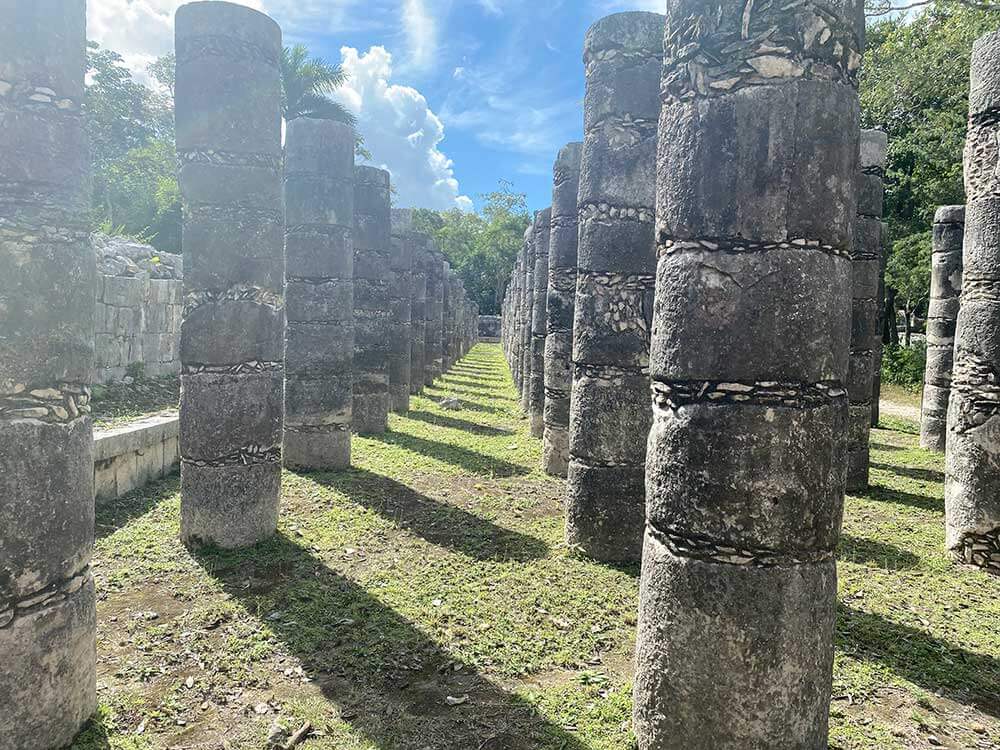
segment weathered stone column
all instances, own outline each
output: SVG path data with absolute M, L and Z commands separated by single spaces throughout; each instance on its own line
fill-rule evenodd
M 443 256 L 433 241 L 428 245 L 428 263 L 426 267 L 426 276 L 427 282 L 425 304 L 425 361 L 424 384 L 431 387 L 438 376 L 442 375 L 443 358 L 442 341 L 444 280 L 445 264 Z
M 328 120 L 300 118 L 288 122 L 286 129 L 285 191 L 286 199 L 286 303 L 287 307 L 284 457 L 285 466 L 309 470 L 338 469 L 350 466 L 354 343 L 353 282 L 354 131 L 350 126 Z
M 847 378 L 851 323 L 851 255 L 857 208 L 859 108 L 856 84 L 865 27 L 861 0 L 837 6 L 769 5 L 750 7 L 741 1 L 678 0 L 669 4 L 665 39 L 657 189 L 657 285 L 650 359 L 654 420 L 648 442 L 646 527 L 642 563 L 633 722 L 641 750 L 827 749 L 836 595 L 835 551 L 839 537 L 846 474 Z
M 567 144 L 560 152 L 554 166 L 547 294 L 547 334 L 545 344 L 545 390 L 543 452 L 543 468 L 548 474 L 565 477 L 568 471 L 569 455 L 569 424 L 570 396 L 573 376 L 572 357 L 573 327 L 577 273 L 578 217 L 577 201 L 583 143 Z
M 878 297 L 880 268 L 885 232 L 882 220 L 884 192 L 883 184 L 887 142 L 886 134 L 880 131 L 866 130 L 861 132 L 857 194 L 858 208 L 852 253 L 852 325 L 847 385 L 849 402 L 847 473 L 846 490 L 852 492 L 867 490 L 869 473 L 869 437 L 872 414 L 872 402 L 877 345 L 881 337 L 879 325 L 881 302 Z
M 972 50 L 968 132 L 965 149 L 965 190 L 967 199 L 963 259 L 961 303 L 956 326 L 953 373 L 948 415 L 945 477 L 946 547 L 956 561 L 980 567 L 1000 575 L 1000 293 L 1000 177 L 995 170 L 1000 157 L 1000 32 L 994 32 L 977 39 Z
M 578 276 L 575 309 L 567 507 L 567 541 L 590 556 L 607 561 L 639 560 L 643 525 L 645 445 L 651 418 L 648 369 L 649 329 L 655 281 L 654 212 L 658 100 L 664 16 L 635 12 L 615 14 L 593 24 L 585 38 L 586 94 L 584 104 L 584 137 L 579 195 Z
M 411 284 L 411 317 L 410 394 L 415 395 L 423 392 L 425 365 L 425 316 L 427 281 L 426 269 L 427 265 L 426 249 L 429 239 L 426 234 L 414 232 L 412 236 L 413 250 Z
M 445 261 L 444 266 L 442 300 L 442 374 L 450 369 L 453 362 L 452 350 L 451 329 L 453 321 L 453 273 L 449 262 Z
M 536 252 L 533 226 L 529 226 L 525 231 L 524 240 L 524 274 L 522 298 L 520 307 L 521 313 L 519 340 L 521 365 L 521 384 L 520 388 L 521 406 L 522 411 L 527 415 L 530 409 L 530 390 L 532 366 L 531 351 L 531 336 L 533 317 L 535 253 Z
M 392 224 L 392 252 L 389 308 L 390 312 L 389 331 L 389 369 L 390 409 L 398 414 L 409 411 L 411 368 L 411 317 L 412 313 L 411 286 L 414 241 L 412 223 L 412 209 L 393 209 L 391 214 Z
M 391 252 L 390 177 L 387 171 L 367 166 L 356 166 L 355 173 L 354 322 L 355 330 L 353 408 L 353 430 L 364 435 L 386 432 L 390 404 L 389 391 L 389 315 Z
M 965 206 L 941 206 L 934 216 L 931 267 L 931 290 L 927 322 L 927 357 L 922 398 L 920 443 L 923 448 L 941 453 L 945 452 L 948 404 L 951 384 L 956 324 L 960 304 L 959 297 L 962 287 L 962 260 L 965 217 Z
M 529 385 L 528 412 L 531 437 L 542 438 L 544 430 L 543 418 L 545 399 L 545 342 L 547 330 L 547 290 L 549 266 L 549 251 L 551 207 L 535 213 L 533 225 L 534 246 L 533 295 L 531 306 L 530 339 L 531 379 Z
M 278 514 L 282 451 L 285 315 L 285 270 L 280 95 L 281 32 L 277 24 L 265 15 L 242 6 L 220 2 L 199 2 L 181 6 L 176 15 L 176 133 L 180 187 L 184 203 L 184 314 L 181 332 L 182 386 L 180 408 L 181 489 L 181 538 L 187 543 L 238 547 L 253 544 L 275 533 Z
M 93 441 L 89 402 L 94 366 L 96 260 L 87 231 L 89 161 L 81 108 L 84 96 L 86 10 L 84 0 L 39 0 L 30 4 L 1 0 L 3 20 L 0 28 L 0 403 L 0 746 L 12 750 L 66 747 L 96 707 L 95 595 L 90 566 L 94 535 Z
M 525 275 L 524 271 L 526 246 L 523 242 L 517 256 L 512 281 L 514 293 L 511 301 L 509 337 L 510 361 L 515 389 L 520 395 L 522 386 L 522 361 L 520 343 L 520 335 L 522 319 L 522 307 Z

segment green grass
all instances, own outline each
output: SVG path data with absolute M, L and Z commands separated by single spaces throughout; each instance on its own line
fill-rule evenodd
M 637 587 L 636 573 L 579 559 L 563 543 L 560 482 L 540 473 L 540 444 L 529 437 L 497 345 L 481 345 L 413 403 L 409 415 L 391 417 L 389 434 L 354 440 L 355 468 L 343 473 L 285 474 L 280 534 L 250 550 L 190 552 L 178 543 L 178 481 L 173 478 L 99 509 L 95 568 L 100 592 L 98 636 L 100 713 L 74 746 L 77 750 L 179 748 L 261 749 L 274 722 L 292 732 L 308 720 L 315 730 L 301 747 L 310 750 L 528 750 L 625 750 L 635 745 L 628 728 Z M 932 734 L 946 747 L 991 747 L 1000 741 L 1000 582 L 977 572 L 952 568 L 942 552 L 941 459 L 917 448 L 912 425 L 898 420 L 873 434 L 873 489 L 864 496 L 848 498 L 840 565 L 841 600 L 831 737 L 831 748 L 923 748 Z M 446 395 L 460 398 L 463 409 L 451 412 L 437 405 Z

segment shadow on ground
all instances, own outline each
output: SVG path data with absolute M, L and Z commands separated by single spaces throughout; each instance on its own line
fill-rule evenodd
M 588 750 L 587 745 L 561 727 L 546 720 L 532 705 L 477 673 L 470 665 L 461 663 L 429 637 L 366 590 L 327 567 L 323 561 L 281 534 L 242 553 L 203 549 L 196 553 L 197 561 L 252 615 L 266 618 L 266 624 L 295 656 L 326 698 L 340 706 L 342 717 L 379 748 L 406 750 L 529 750 L 537 748 Z
M 486 477 L 506 477 L 527 475 L 531 473 L 527 467 L 515 464 L 508 461 L 447 443 L 440 442 L 399 432 L 389 432 L 365 437 L 384 444 L 403 448 L 413 452 L 451 465 L 466 472 Z
M 374 511 L 431 543 L 454 550 L 478 560 L 513 560 L 524 561 L 546 557 L 550 551 L 546 543 L 534 537 L 500 527 L 487 520 L 448 503 L 436 500 L 388 477 L 361 469 L 352 469 L 344 472 L 307 474 L 316 484 L 333 489 L 343 494 L 351 501 Z

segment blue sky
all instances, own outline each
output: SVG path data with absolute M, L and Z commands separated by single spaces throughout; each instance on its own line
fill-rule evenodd
M 268 13 L 282 25 L 286 43 L 304 42 L 313 53 L 345 65 L 353 80 L 339 97 L 359 114 L 360 126 L 376 163 L 391 170 L 399 192 L 398 204 L 442 208 L 453 206 L 467 207 L 505 179 L 527 195 L 532 209 L 549 204 L 552 163 L 561 145 L 581 138 L 583 85 L 582 42 L 588 25 L 607 14 L 624 10 L 662 10 L 662 0 L 240 0 Z M 90 36 L 123 54 L 140 77 L 145 64 L 172 47 L 172 15 L 178 0 L 89 0 Z

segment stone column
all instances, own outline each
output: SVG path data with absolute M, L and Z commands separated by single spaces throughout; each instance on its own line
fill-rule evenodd
M 681 0 L 669 6 L 665 39 L 657 187 L 657 282 L 651 355 L 654 421 L 648 442 L 646 527 L 642 562 L 633 722 L 640 749 L 739 750 L 750 748 L 826 749 L 832 675 L 836 585 L 835 553 L 840 531 L 846 473 L 847 379 L 851 323 L 851 254 L 857 210 L 859 107 L 856 87 L 864 28 L 863 3 L 822 7 L 774 4 L 750 8 L 737 0 L 708 5 L 696 0 Z
M 967 199 L 963 259 L 961 303 L 956 326 L 953 372 L 948 414 L 945 475 L 946 547 L 956 561 L 973 565 L 1000 575 L 1000 294 L 1000 177 L 995 170 L 1000 158 L 1000 32 L 994 32 L 977 39 L 972 50 L 968 132 L 965 149 L 965 190 Z
M 931 267 L 931 291 L 927 322 L 927 357 L 922 398 L 920 443 L 923 448 L 941 453 L 945 452 L 948 403 L 951 383 L 956 323 L 960 306 L 959 297 L 962 286 L 962 261 L 965 214 L 965 206 L 941 206 L 934 216 Z
M 881 375 L 881 369 L 884 351 L 883 333 L 885 324 L 885 274 L 887 258 L 887 253 L 884 246 L 880 262 L 877 298 L 879 303 L 878 337 L 875 346 L 873 369 L 874 369 L 871 417 L 871 427 L 877 427 L 879 423 L 880 413 Z
M 543 438 L 543 419 L 545 399 L 545 343 L 547 328 L 547 290 L 549 267 L 549 251 L 551 207 L 535 213 L 533 225 L 533 235 L 535 239 L 535 247 L 533 277 L 533 296 L 531 306 L 530 340 L 531 378 L 529 386 L 528 407 L 530 430 L 532 437 Z
M 286 213 L 286 303 L 287 307 L 284 457 L 285 466 L 307 470 L 341 469 L 350 466 L 354 338 L 353 307 L 353 281 L 354 131 L 350 126 L 328 120 L 299 118 L 287 123 L 285 177 Z
M 181 492 L 181 538 L 188 544 L 214 543 L 225 548 L 251 545 L 274 534 L 278 516 L 282 450 L 285 314 L 285 269 L 280 94 L 281 31 L 265 14 L 225 2 L 199 2 L 181 6 L 176 15 L 176 132 L 180 187 L 184 205 L 184 314 L 181 332 L 182 385 L 180 410 Z
M 425 326 L 425 361 L 424 384 L 431 387 L 436 379 L 442 374 L 443 357 L 442 344 L 444 277 L 445 264 L 443 256 L 432 241 L 428 247 L 428 263 L 426 267 L 426 276 L 427 282 L 425 308 L 426 319 Z
M 409 409 L 411 369 L 411 317 L 412 313 L 411 286 L 414 241 L 412 223 L 412 209 L 393 209 L 391 213 L 392 225 L 392 252 L 389 308 L 390 312 L 389 331 L 389 371 L 390 409 L 397 413 L 406 413 Z
M 607 561 L 639 560 L 643 525 L 645 445 L 651 418 L 648 365 L 649 333 L 655 275 L 654 212 L 658 100 L 664 17 L 657 14 L 634 12 L 611 15 L 590 27 L 585 40 L 586 94 L 584 104 L 584 137 L 579 194 L 578 276 L 575 309 L 567 507 L 567 541 L 594 558 Z
M 425 314 L 427 283 L 426 267 L 427 263 L 427 254 L 426 250 L 429 239 L 426 234 L 414 232 L 412 236 L 413 250 L 411 284 L 411 328 L 410 371 L 410 395 L 422 393 L 424 385 L 425 359 Z
M 531 357 L 531 336 L 534 296 L 535 240 L 533 226 L 529 226 L 525 231 L 524 240 L 524 259 L 522 297 L 520 306 L 521 316 L 519 340 L 521 367 L 521 384 L 520 388 L 521 408 L 525 414 L 529 414 L 530 392 L 532 362 Z
M 577 200 L 583 143 L 570 143 L 561 150 L 554 165 L 547 293 L 547 331 L 544 362 L 545 380 L 543 467 L 548 474 L 565 477 L 568 469 L 569 455 L 569 417 L 572 380 L 572 356 L 573 322 L 577 272 L 578 213 Z
M 867 130 L 861 132 L 857 193 L 858 208 L 852 253 L 852 326 L 847 384 L 849 405 L 847 471 L 846 491 L 855 492 L 867 490 L 869 474 L 869 437 L 872 414 L 872 402 L 877 345 L 881 337 L 879 323 L 881 302 L 878 298 L 879 278 L 885 229 L 882 222 L 884 190 L 883 182 L 887 143 L 887 135 L 881 131 Z
M 29 4 L 0 0 L 5 22 L 0 25 L 0 372 L 0 674 L 0 745 L 11 750 L 65 747 L 96 708 L 95 595 L 90 566 L 94 535 L 93 443 L 89 399 L 94 370 L 96 260 L 88 234 L 88 154 L 81 108 L 84 96 L 86 8 L 84 0 L 40 0 Z
M 515 389 L 520 395 L 522 383 L 522 367 L 520 345 L 521 307 L 523 295 L 525 253 L 526 247 L 523 243 L 516 257 L 512 280 L 513 293 L 510 301 L 508 338 L 509 362 L 511 368 Z
M 445 261 L 444 266 L 442 300 L 442 373 L 449 371 L 453 361 L 452 352 L 451 329 L 453 314 L 452 306 L 453 302 L 452 295 L 453 273 L 449 262 Z
M 389 391 L 389 307 L 391 256 L 390 176 L 387 171 L 367 166 L 356 166 L 355 174 L 354 326 L 355 330 L 353 405 L 353 431 L 363 434 L 376 434 L 386 432 L 390 404 Z

